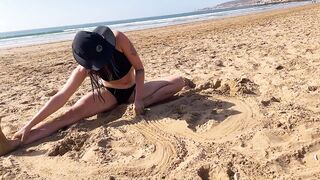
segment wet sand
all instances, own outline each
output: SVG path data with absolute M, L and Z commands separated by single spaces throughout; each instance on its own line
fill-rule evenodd
M 144 116 L 134 117 L 132 106 L 122 105 L 110 112 L 86 119 L 45 139 L 0 158 L 0 179 L 29 179 L 33 178 L 46 179 L 105 179 L 109 178 L 124 179 L 226 179 L 236 177 L 242 179 L 271 179 L 275 178 L 296 179 L 320 179 L 320 94 L 319 68 L 320 64 L 320 5 L 308 5 L 306 6 L 224 19 L 131 32 L 126 33 L 135 45 L 144 63 L 147 81 L 172 74 L 181 75 L 193 80 L 196 85 L 193 89 L 185 88 L 171 101 L 151 107 Z M 29 120 L 64 83 L 76 65 L 71 53 L 71 41 L 0 50 L 0 115 L 2 128 L 5 134 L 10 137 Z M 91 90 L 88 78 L 77 92 L 64 107 L 47 119 L 51 121 Z

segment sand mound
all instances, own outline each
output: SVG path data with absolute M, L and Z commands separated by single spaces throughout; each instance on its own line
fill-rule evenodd
M 196 91 L 200 91 L 205 90 L 208 92 L 210 92 L 213 90 L 223 95 L 235 96 L 238 95 L 255 95 L 259 94 L 258 85 L 256 84 L 251 80 L 247 78 L 239 78 L 222 80 L 218 79 L 212 79 L 215 77 L 210 77 L 206 82 L 202 83 L 196 87 Z

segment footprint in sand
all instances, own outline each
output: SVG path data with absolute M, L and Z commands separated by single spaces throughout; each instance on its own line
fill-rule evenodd
M 53 147 L 49 149 L 48 154 L 48 156 L 62 156 L 65 154 L 69 152 L 71 152 L 75 153 L 80 151 L 84 145 L 89 136 L 88 134 L 77 134 L 75 135 L 71 135 L 70 137 L 66 137 L 62 140 L 56 143 Z

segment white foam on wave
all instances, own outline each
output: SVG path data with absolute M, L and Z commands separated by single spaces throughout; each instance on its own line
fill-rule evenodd
M 275 9 L 279 9 L 296 6 L 300 6 L 311 2 L 293 2 L 289 3 L 272 5 L 259 6 L 242 9 L 237 9 L 225 11 L 207 13 L 205 14 L 199 14 L 189 15 L 159 19 L 130 22 L 118 24 L 110 25 L 107 24 L 110 28 L 115 29 L 122 31 L 129 31 L 160 27 L 173 25 L 207 20 L 219 18 L 223 17 L 236 16 L 265 11 Z M 76 32 L 81 30 L 92 31 L 95 27 L 89 26 L 91 27 L 72 28 L 66 29 L 61 32 L 48 34 L 35 35 L 20 37 L 16 37 L 5 39 L 0 39 L 0 48 L 4 48 L 22 46 L 29 45 L 46 43 L 51 42 L 56 42 L 66 40 L 72 40 Z

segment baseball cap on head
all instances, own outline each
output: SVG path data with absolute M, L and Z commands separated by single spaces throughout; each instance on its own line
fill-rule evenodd
M 114 35 L 112 31 L 109 27 L 105 26 L 99 26 L 92 31 L 95 32 L 99 34 L 109 43 L 115 47 L 116 45 L 116 40 Z
M 108 64 L 112 58 L 115 47 L 115 38 L 112 31 L 108 28 L 110 32 L 105 32 L 104 31 L 102 35 L 102 29 L 98 27 L 95 30 L 99 28 L 100 32 L 79 31 L 76 35 L 72 43 L 73 55 L 75 59 L 79 64 L 87 69 L 91 69 L 96 71 L 99 70 Z M 105 38 L 104 33 L 107 36 Z

